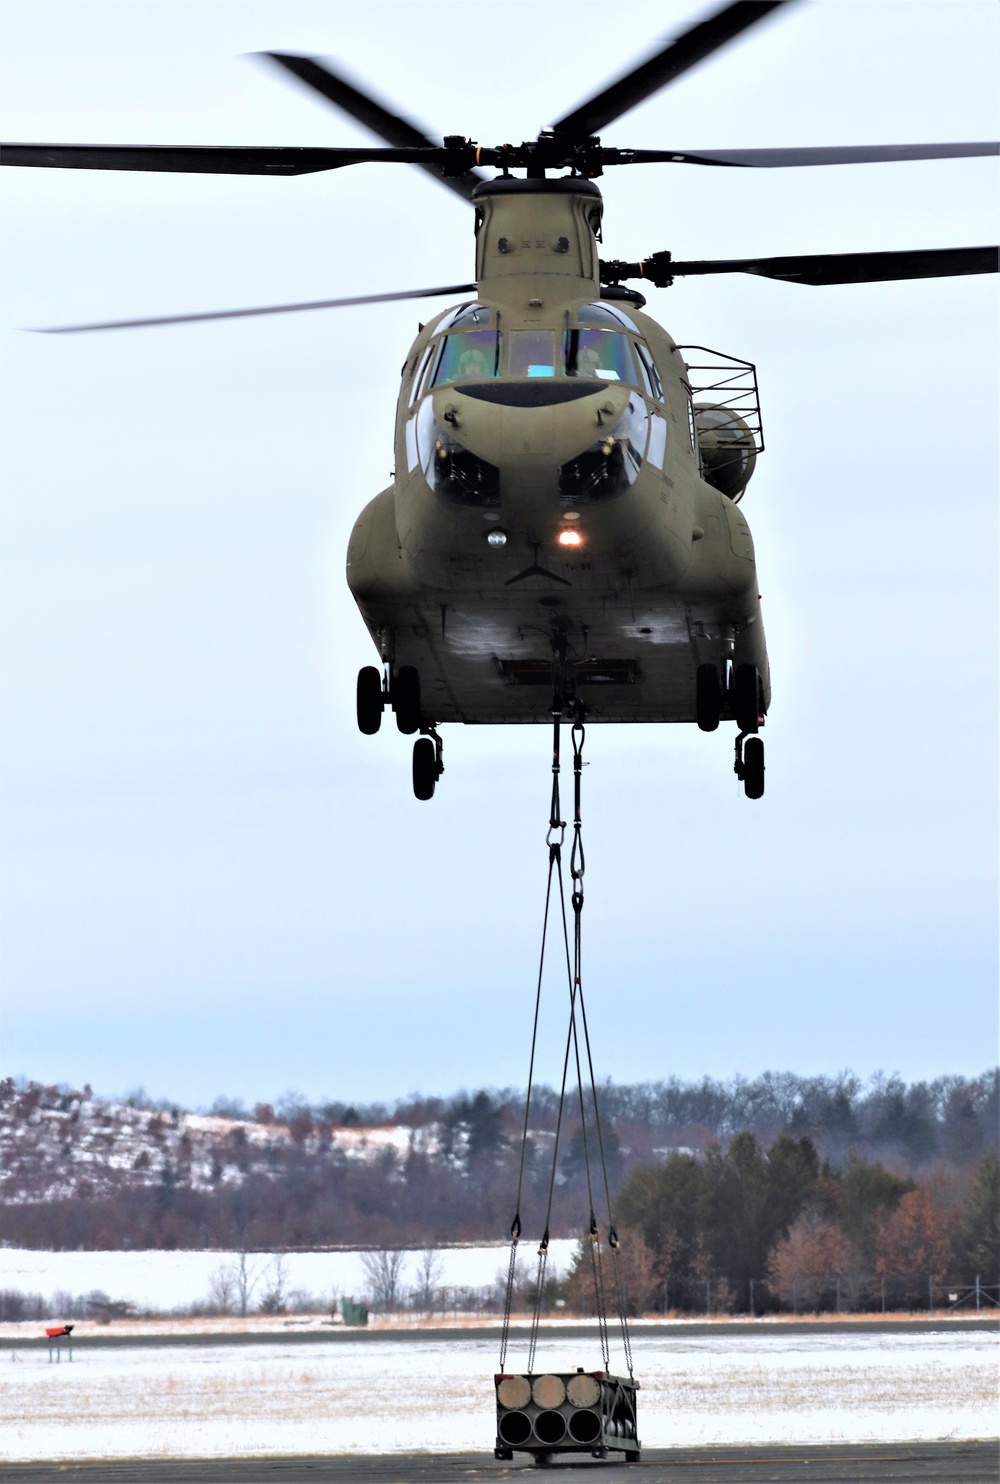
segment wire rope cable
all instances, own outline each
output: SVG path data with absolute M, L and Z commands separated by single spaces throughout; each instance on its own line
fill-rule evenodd
M 528 1079 L 519 1163 L 515 1214 L 510 1227 L 511 1244 L 506 1284 L 500 1355 L 500 1372 L 505 1372 L 517 1265 L 517 1250 L 522 1231 L 521 1214 L 547 940 L 551 924 L 553 877 L 557 884 L 569 997 L 569 1015 L 546 1196 L 544 1227 L 539 1246 L 528 1349 L 528 1374 L 533 1372 L 546 1293 L 552 1213 L 566 1109 L 567 1080 L 572 1052 L 577 1081 L 581 1142 L 589 1211 L 588 1235 L 602 1357 L 605 1371 L 611 1370 L 602 1246 L 595 1208 L 590 1134 L 584 1086 L 585 1061 L 601 1180 L 606 1205 L 615 1301 L 629 1377 L 633 1378 L 633 1361 L 627 1319 L 627 1293 L 621 1267 L 619 1238 L 614 1227 L 606 1155 L 582 983 L 582 913 L 584 902 L 583 880 L 586 867 L 582 834 L 581 785 L 585 731 L 580 706 L 575 711 L 571 735 L 574 758 L 573 840 L 570 853 L 571 903 L 574 921 L 571 947 L 562 859 L 566 823 L 561 817 L 560 790 L 560 758 L 562 707 L 557 697 L 553 706 L 552 790 L 547 841 L 549 860 Z M 582 1030 L 584 1057 L 579 1043 Z

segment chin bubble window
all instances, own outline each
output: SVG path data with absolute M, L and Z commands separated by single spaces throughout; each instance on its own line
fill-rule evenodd
M 498 332 L 489 330 L 471 330 L 465 332 L 448 334 L 442 341 L 432 383 L 434 386 L 465 381 L 491 379 L 498 375 L 500 350 Z
M 637 380 L 629 342 L 626 336 L 612 331 L 582 328 L 566 330 L 564 338 L 564 360 L 565 374 L 569 377 L 592 378 L 608 382 L 623 382 L 635 385 Z
M 550 330 L 518 330 L 510 332 L 510 352 L 509 375 L 513 377 L 554 377 L 556 373 L 555 358 L 555 333 Z
M 634 394 L 618 421 L 587 449 L 561 467 L 559 473 L 560 502 L 564 509 L 601 502 L 622 494 L 636 481 L 641 470 L 645 453 L 650 420 L 643 400 Z
M 419 460 L 428 484 L 433 491 L 451 504 L 482 508 L 497 508 L 500 503 L 499 469 L 479 458 L 455 439 L 450 430 L 438 422 L 434 415 L 432 399 L 426 398 L 416 417 Z

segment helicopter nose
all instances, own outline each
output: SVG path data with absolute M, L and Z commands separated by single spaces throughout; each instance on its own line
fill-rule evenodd
M 489 401 L 477 394 L 481 388 L 447 388 L 433 393 L 433 413 L 438 423 L 448 426 L 449 434 L 478 457 L 512 472 L 519 466 L 538 472 L 546 465 L 554 472 L 584 451 L 619 422 L 633 402 L 641 406 L 641 400 L 626 386 L 571 381 L 553 384 L 573 389 L 569 399 L 536 401 L 530 384 L 513 381 L 489 384 Z

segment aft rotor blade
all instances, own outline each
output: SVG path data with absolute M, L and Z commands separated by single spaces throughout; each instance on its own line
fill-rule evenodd
M 392 112 L 370 95 L 361 91 L 332 69 L 326 61 L 322 63 L 308 56 L 278 52 L 265 52 L 259 54 L 280 66 L 392 146 L 431 149 L 437 147 L 432 139 L 408 120 Z M 443 177 L 438 169 L 429 164 L 423 166 L 436 180 L 469 201 L 473 188 L 486 178 L 473 170 L 458 178 Z
M 477 284 L 464 284 L 334 299 L 258 307 L 205 312 L 53 327 L 36 327 L 35 333 L 56 334 L 69 334 L 170 325 L 273 315 L 360 305 L 365 305 L 429 297 L 473 293 L 477 291 Z
M 47 144 L 4 144 L 0 146 L 0 165 L 99 170 L 292 176 L 336 169 L 350 165 L 373 162 L 427 164 L 429 156 L 442 157 L 442 150 L 434 148 L 369 148 L 114 146 Z
M 991 273 L 1000 271 L 1000 246 L 777 257 L 735 260 L 670 262 L 665 270 L 672 276 L 742 273 L 817 286 Z
M 676 79 L 790 0 L 736 0 L 728 6 L 673 40 L 660 51 L 565 116 L 553 126 L 556 135 L 582 140 L 599 133 L 609 124 Z
M 933 143 L 914 145 L 779 147 L 775 148 L 695 151 L 604 150 L 605 164 L 680 163 L 699 165 L 762 168 L 817 166 L 991 156 L 1000 154 L 1000 143 L 993 141 L 975 142 Z

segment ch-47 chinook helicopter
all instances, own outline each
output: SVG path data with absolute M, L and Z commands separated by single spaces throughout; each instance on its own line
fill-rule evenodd
M 997 142 L 686 151 L 625 149 L 601 144 L 600 131 L 789 0 L 739 0 L 695 26 L 527 143 L 489 148 L 452 135 L 440 145 L 313 58 L 269 52 L 270 59 L 387 141 L 377 148 L 226 148 L 5 145 L 0 162 L 14 166 L 295 176 L 369 162 L 417 164 L 471 203 L 475 214 L 475 283 L 349 299 L 68 327 L 63 330 L 111 329 L 443 295 L 465 299 L 423 327 L 405 359 L 396 419 L 394 480 L 360 514 L 349 542 L 346 576 L 382 661 L 359 672 L 357 691 L 358 726 L 373 734 L 390 707 L 401 733 L 414 735 L 413 792 L 429 800 L 443 769 L 440 723 L 540 723 L 559 713 L 604 722 L 695 722 L 707 732 L 732 719 L 737 725 L 735 769 L 750 799 L 764 794 L 762 724 L 772 695 L 752 538 L 739 504 L 763 444 L 753 364 L 674 342 L 624 279 L 665 287 L 683 275 L 747 273 L 811 286 L 996 272 L 997 247 L 678 262 L 665 250 L 636 263 L 601 259 L 602 199 L 594 180 L 609 167 L 662 163 L 759 168 L 938 159 L 997 154 Z

